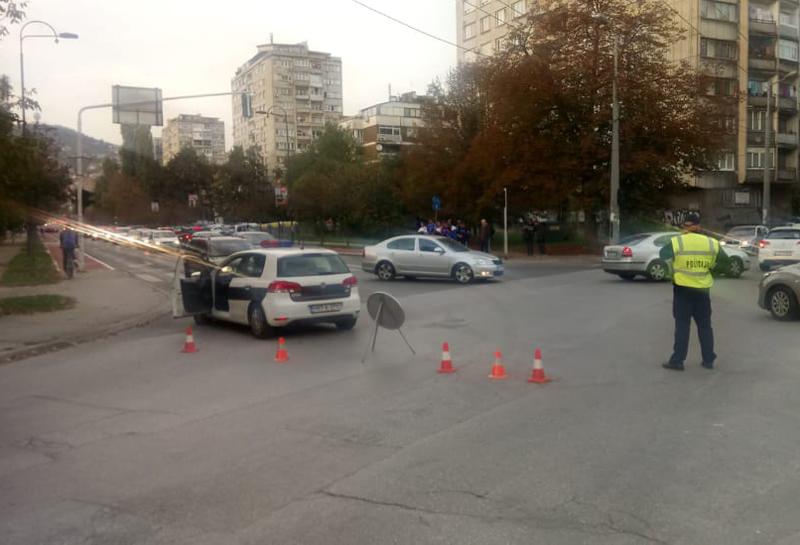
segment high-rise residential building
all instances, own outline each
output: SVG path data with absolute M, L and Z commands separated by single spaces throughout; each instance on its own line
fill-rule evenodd
M 502 48 L 507 35 L 513 26 L 515 20 L 525 16 L 533 5 L 534 0 L 456 0 L 457 18 L 457 42 L 459 46 L 458 55 L 458 63 L 474 61 L 478 56 L 491 56 Z
M 277 169 L 284 170 L 286 158 L 292 153 L 305 151 L 328 123 L 338 123 L 342 116 L 342 60 L 327 53 L 309 50 L 307 42 L 295 44 L 270 43 L 258 46 L 256 54 L 238 69 L 231 83 L 233 98 L 233 131 L 234 145 L 246 148 L 254 146 L 260 150 L 273 176 Z M 241 93 L 249 93 L 252 98 L 253 117 L 243 117 Z
M 207 158 L 210 163 L 223 164 L 226 160 L 224 129 L 224 122 L 217 118 L 205 117 L 201 115 L 190 115 L 182 114 L 175 118 L 168 120 L 161 134 L 161 143 L 164 163 L 168 163 L 182 148 L 189 147 L 195 149 L 198 154 Z
M 419 97 L 413 92 L 403 94 L 398 97 L 391 96 L 389 101 L 377 104 L 361 110 L 358 115 L 343 119 L 339 124 L 340 128 L 350 133 L 361 147 L 365 158 L 374 160 L 388 155 L 397 155 L 404 148 L 415 144 L 418 129 L 423 126 L 422 113 L 423 102 L 426 97 Z
M 698 173 L 689 180 L 691 185 L 705 190 L 688 194 L 675 206 L 709 212 L 713 219 L 724 219 L 724 223 L 760 223 L 763 203 L 765 166 L 767 160 L 773 220 L 788 215 L 792 191 L 798 184 L 799 117 L 797 88 L 800 83 L 800 7 L 797 0 L 669 0 L 676 13 L 676 20 L 684 26 L 688 38 L 672 46 L 673 60 L 685 60 L 716 78 L 708 93 L 731 98 L 719 137 L 725 146 L 714 171 Z

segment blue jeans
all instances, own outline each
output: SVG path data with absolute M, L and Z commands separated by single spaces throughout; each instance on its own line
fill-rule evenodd
M 690 334 L 691 319 L 694 318 L 697 328 L 701 347 L 703 362 L 709 364 L 713 364 L 717 357 L 714 351 L 714 338 L 711 323 L 712 310 L 709 290 L 673 286 L 673 314 L 675 321 L 674 350 L 669 362 L 674 365 L 682 365 L 687 357 Z

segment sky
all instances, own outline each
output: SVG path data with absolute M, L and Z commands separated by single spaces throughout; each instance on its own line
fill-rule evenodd
M 457 49 L 402 26 L 347 0 L 38 0 L 28 0 L 27 20 L 45 20 L 59 31 L 79 34 L 79 40 L 25 39 L 24 46 L 26 89 L 35 88 L 41 111 L 41 122 L 77 128 L 77 111 L 84 106 L 111 102 L 111 88 L 114 84 L 161 88 L 164 97 L 230 91 L 230 81 L 236 69 L 256 53 L 256 45 L 269 42 L 271 33 L 276 43 L 295 43 L 306 41 L 312 50 L 328 52 L 342 59 L 344 107 L 345 116 L 387 99 L 389 84 L 394 95 L 407 91 L 423 93 L 434 78 L 443 77 L 456 65 Z M 456 0 L 361 0 L 368 5 L 454 43 L 456 37 Z M 201 114 L 223 119 L 226 126 L 226 146 L 231 147 L 231 97 L 164 102 L 164 120 L 182 114 Z M 83 117 L 84 134 L 121 144 L 120 127 L 112 123 L 111 109 L 87 111 Z M 0 44 L 0 73 L 9 75 L 16 95 L 19 88 L 19 26 L 14 26 Z M 47 32 L 43 25 L 29 25 L 25 35 Z M 154 137 L 160 134 L 160 128 L 153 128 Z

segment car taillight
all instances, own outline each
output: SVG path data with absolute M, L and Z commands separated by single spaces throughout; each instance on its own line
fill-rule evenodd
M 350 276 L 343 281 L 343 285 L 347 287 L 351 287 L 357 285 L 358 282 L 356 277 L 354 276 Z
M 293 282 L 281 281 L 273 281 L 268 287 L 268 293 L 298 293 L 302 291 L 302 285 Z
M 633 253 L 631 248 L 627 246 L 623 248 L 622 253 L 622 257 L 624 257 L 628 258 L 633 257 Z
M 769 242 L 765 240 L 761 240 L 759 243 L 759 248 L 763 248 L 762 249 L 769 245 Z
M 270 240 L 266 239 L 268 240 L 262 240 L 260 244 L 261 247 L 268 248 L 273 248 L 278 246 L 279 241 L 275 240 Z

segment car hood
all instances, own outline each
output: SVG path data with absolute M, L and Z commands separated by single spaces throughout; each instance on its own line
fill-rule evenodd
M 478 259 L 498 260 L 501 259 L 496 256 L 487 253 L 475 251 L 470 251 L 468 254 L 471 258 Z

